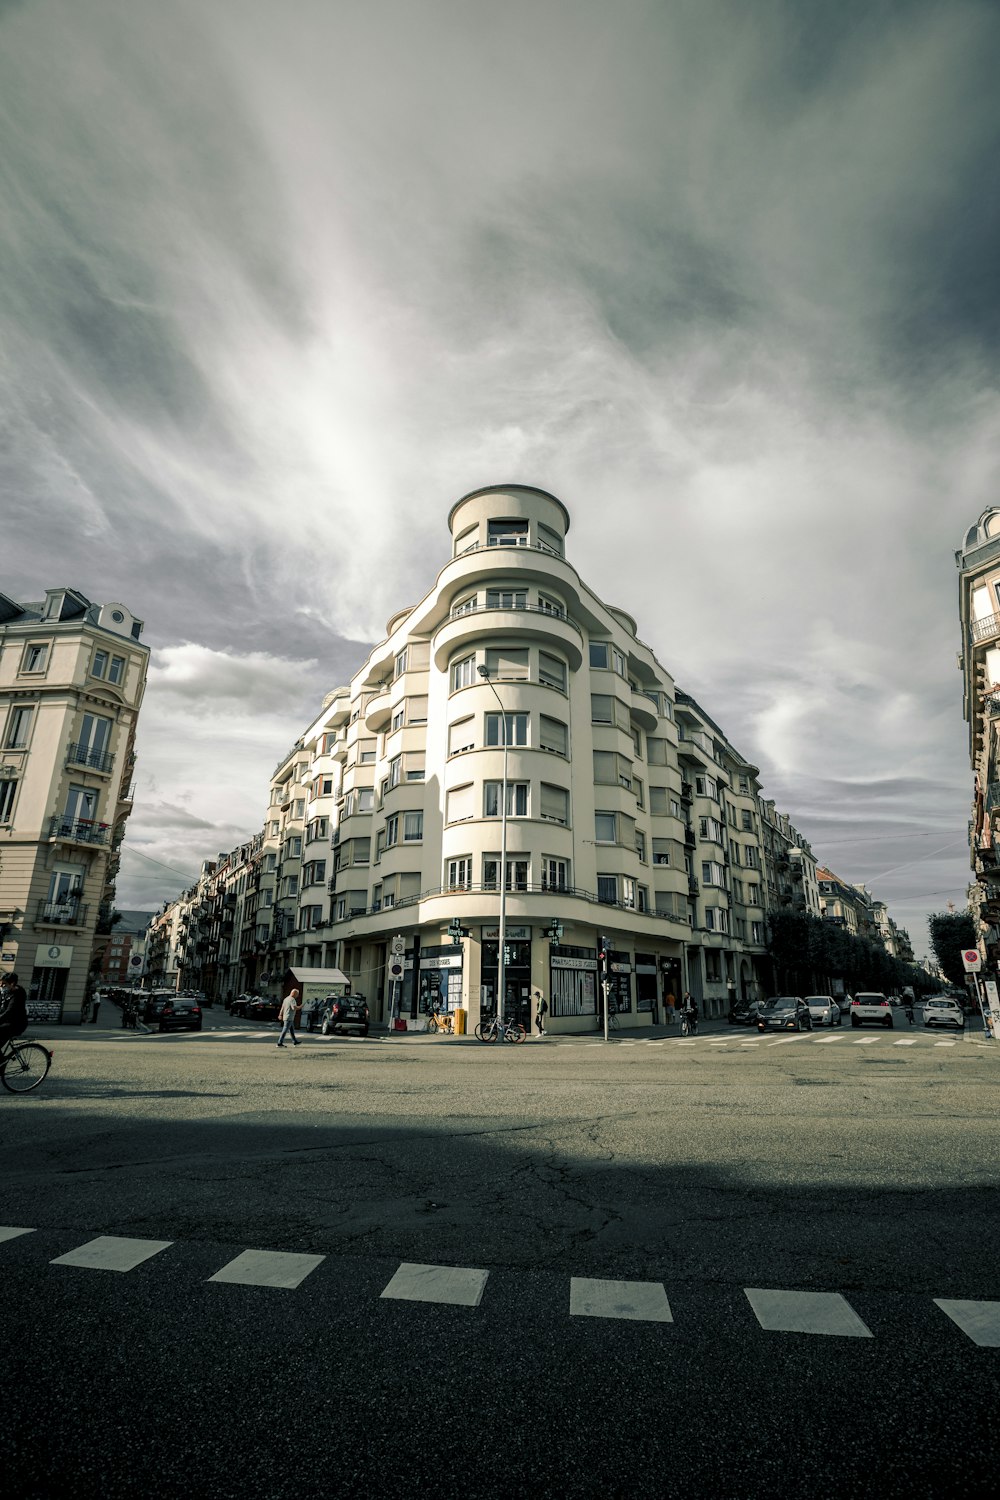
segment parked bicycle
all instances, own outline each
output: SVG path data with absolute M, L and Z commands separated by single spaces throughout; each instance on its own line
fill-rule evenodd
M 427 1016 L 427 1031 L 436 1031 L 446 1034 L 454 1034 L 454 1022 L 452 1016 L 447 1013 L 443 1013 L 438 1010 L 431 1010 Z
M 494 1014 L 481 1019 L 475 1028 L 475 1034 L 478 1040 L 488 1043 L 498 1041 L 499 1027 L 498 1019 Z M 524 1040 L 526 1035 L 526 1028 L 515 1020 L 508 1018 L 504 1021 L 503 1036 L 504 1040 L 508 1042 L 519 1042 Z
M 38 1087 L 47 1075 L 52 1061 L 53 1053 L 38 1042 L 15 1038 L 5 1042 L 0 1050 L 0 1083 L 8 1091 L 14 1093 L 27 1093 Z

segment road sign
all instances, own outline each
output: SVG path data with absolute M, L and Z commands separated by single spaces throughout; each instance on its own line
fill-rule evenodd
M 389 946 L 390 953 L 394 956 L 402 956 L 405 952 L 405 939 L 402 934 L 396 934 L 391 938 Z
M 402 958 L 394 957 L 389 964 L 389 974 L 392 979 L 401 979 L 403 975 L 404 969 Z
M 963 950 L 962 955 L 963 966 L 966 972 L 979 972 L 981 968 L 981 956 L 978 950 Z

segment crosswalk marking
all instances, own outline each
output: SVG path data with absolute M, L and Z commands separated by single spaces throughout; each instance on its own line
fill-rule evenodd
M 382 1292 L 381 1298 L 475 1307 L 480 1303 L 489 1273 L 484 1270 L 412 1263 L 402 1263 Z
M 34 1229 L 28 1228 L 5 1226 L 0 1226 L 0 1242 L 8 1241 L 23 1235 L 34 1233 Z
M 951 1040 L 949 1041 L 938 1041 L 934 1043 L 934 1047 L 954 1047 L 958 1042 Z
M 246 1250 L 209 1278 L 209 1282 L 218 1282 L 289 1289 L 295 1289 L 326 1258 L 322 1255 L 254 1250 Z
M 873 1337 L 871 1333 L 841 1294 L 745 1288 L 745 1293 L 762 1328 L 769 1331 L 793 1332 L 854 1337 Z
M 171 1246 L 174 1242 L 113 1236 L 100 1236 L 53 1260 L 50 1264 L 126 1272 Z
M 836 1036 L 827 1036 L 829 1037 L 813 1038 L 813 1040 L 816 1044 L 825 1045 L 843 1041 L 844 1038 Z
M 571 1277 L 569 1315 L 640 1321 L 674 1322 L 663 1283 L 639 1282 Z
M 876 1037 L 868 1038 L 854 1040 L 853 1045 L 875 1045 L 880 1043 L 884 1039 Z
M 902 1039 L 894 1042 L 893 1045 L 898 1046 L 907 1047 L 916 1045 L 916 1039 Z
M 784 1037 L 767 1044 L 770 1048 L 780 1045 L 785 1045 L 803 1040 L 802 1035 L 794 1035 L 796 1036 Z
M 995 1348 L 1000 1346 L 1000 1301 L 987 1301 L 944 1299 L 934 1298 L 935 1303 L 977 1346 Z

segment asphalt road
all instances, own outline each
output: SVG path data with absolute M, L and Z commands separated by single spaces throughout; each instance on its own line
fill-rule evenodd
M 56 1033 L 54 1070 L 37 1096 L 0 1099 L 0 1224 L 32 1231 L 0 1242 L 5 1305 L 3 1490 L 14 1496 L 144 1497 L 481 1496 L 992 1496 L 996 1490 L 1000 1348 L 979 1345 L 935 1301 L 998 1302 L 997 1045 L 969 1036 L 839 1031 L 787 1038 L 721 1029 L 690 1041 L 556 1041 L 487 1048 L 473 1042 L 311 1037 L 275 1058 L 274 1037 L 218 1018 L 205 1035 L 141 1036 L 114 1031 Z M 131 1270 L 52 1263 L 106 1236 L 110 1255 L 141 1239 Z M 298 1280 L 295 1286 L 238 1284 L 248 1250 L 312 1260 L 254 1259 L 250 1278 Z M 809 1331 L 765 1327 L 770 1313 Z

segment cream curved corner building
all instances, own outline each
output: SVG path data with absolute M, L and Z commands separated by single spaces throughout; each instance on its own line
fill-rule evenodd
M 143 623 L 123 603 L 94 604 L 75 589 L 49 589 L 43 602 L 21 603 L 0 594 L 0 932 L 0 970 L 18 972 L 37 1018 L 77 1022 L 109 937 L 120 846 L 132 804 L 135 729 L 146 680 L 149 650 L 140 639 Z
M 754 993 L 764 948 L 756 771 L 736 754 L 640 638 L 631 612 L 598 599 L 565 556 L 570 514 L 557 497 L 537 488 L 510 484 L 477 490 L 459 500 L 449 512 L 450 554 L 428 595 L 389 619 L 386 634 L 348 686 L 329 694 L 322 712 L 274 776 L 266 834 L 274 841 L 274 907 L 299 895 L 293 931 L 281 916 L 280 937 L 257 928 L 271 967 L 339 967 L 369 999 L 374 1019 L 384 1019 L 392 1006 L 418 1026 L 431 1002 L 466 1010 L 470 1027 L 498 1001 L 500 882 L 506 885 L 505 1011 L 529 1022 L 536 988 L 547 998 L 549 1031 L 592 1031 L 599 1021 L 598 942 L 608 941 L 611 994 L 620 1027 L 642 1026 L 663 1015 L 664 996 L 691 988 L 709 1014 L 722 1012 L 733 992 Z M 399 981 L 390 978 L 392 939 L 402 939 Z M 731 875 L 734 842 L 743 880 L 736 903 Z M 506 863 L 501 871 L 503 785 L 506 780 Z

